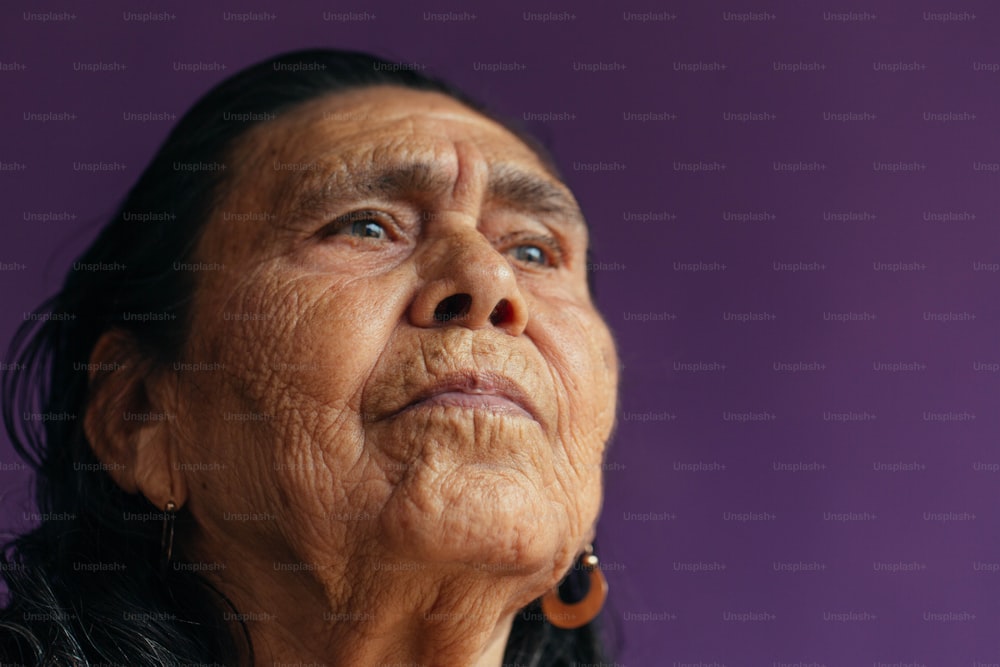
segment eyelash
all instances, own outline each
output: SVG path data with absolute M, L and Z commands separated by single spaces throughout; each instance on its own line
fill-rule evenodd
M 507 246 L 506 251 L 520 247 L 537 247 L 541 249 L 546 259 L 545 263 L 527 262 L 545 268 L 552 269 L 561 267 L 564 261 L 564 252 L 558 240 L 554 236 L 533 234 L 525 235 L 515 233 L 499 238 L 499 244 Z M 395 226 L 390 217 L 378 211 L 370 210 L 361 210 L 352 212 L 338 218 L 323 227 L 320 234 L 324 238 L 338 234 L 354 224 L 360 222 L 374 222 L 380 225 L 386 233 L 386 237 L 390 240 L 397 236 Z M 360 236 L 356 238 L 370 238 L 365 236 Z

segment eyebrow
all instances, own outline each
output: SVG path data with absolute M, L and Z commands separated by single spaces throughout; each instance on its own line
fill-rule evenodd
M 296 194 L 294 206 L 297 215 L 321 213 L 330 201 L 338 201 L 368 198 L 393 201 L 426 199 L 446 192 L 454 186 L 452 178 L 428 162 L 412 163 L 356 170 L 338 170 L 331 174 L 328 170 L 317 170 L 308 175 Z M 490 164 L 487 186 L 487 200 L 499 201 L 525 213 L 557 217 L 586 228 L 586 220 L 572 196 L 550 180 L 507 163 Z

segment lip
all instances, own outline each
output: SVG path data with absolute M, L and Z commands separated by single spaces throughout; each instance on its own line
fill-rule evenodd
M 537 410 L 522 387 L 512 379 L 496 373 L 477 371 L 465 371 L 447 375 L 442 379 L 418 391 L 410 401 L 394 414 L 397 415 L 416 409 L 440 406 L 450 406 L 468 409 L 486 410 L 495 413 L 526 417 L 538 421 Z

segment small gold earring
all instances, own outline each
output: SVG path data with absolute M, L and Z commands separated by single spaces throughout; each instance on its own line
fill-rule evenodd
M 174 536 L 174 526 L 177 510 L 175 502 L 171 499 L 167 503 L 164 509 L 164 516 L 161 537 L 161 559 L 160 566 L 161 574 L 166 574 L 170 562 L 172 557 L 172 552 Z

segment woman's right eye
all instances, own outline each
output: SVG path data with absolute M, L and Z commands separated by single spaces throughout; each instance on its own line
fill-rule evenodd
M 351 223 L 350 230 L 351 235 L 376 238 L 383 238 L 387 237 L 387 232 L 380 222 L 372 220 L 359 220 Z
M 324 236 L 340 235 L 344 234 L 356 237 L 380 239 L 389 239 L 389 232 L 386 223 L 380 220 L 380 216 L 370 212 L 356 212 L 338 219 L 329 224 L 324 231 Z

